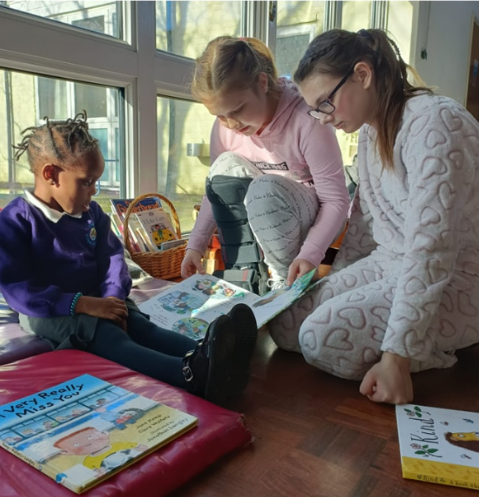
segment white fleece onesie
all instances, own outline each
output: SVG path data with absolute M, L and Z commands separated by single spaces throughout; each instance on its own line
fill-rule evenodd
M 376 131 L 370 126 L 363 126 L 360 133 L 358 156 L 360 185 L 353 204 L 349 228 L 330 274 L 317 289 L 304 297 L 270 323 L 269 328 L 274 341 L 282 348 L 302 352 L 307 362 L 323 370 L 344 378 L 359 379 L 379 360 L 383 350 L 411 358 L 411 371 L 450 366 L 456 362 L 454 351 L 479 341 L 479 124 L 462 106 L 448 98 L 424 94 L 410 99 L 406 105 L 394 149 L 394 171 L 383 170 L 375 145 Z

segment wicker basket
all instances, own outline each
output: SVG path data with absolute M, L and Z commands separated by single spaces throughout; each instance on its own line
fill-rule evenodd
M 181 272 L 181 264 L 185 254 L 186 245 L 179 246 L 163 252 L 134 252 L 131 245 L 129 227 L 129 219 L 136 204 L 142 200 L 149 197 L 156 197 L 160 199 L 163 209 L 168 208 L 175 226 L 177 236 L 181 239 L 181 232 L 179 220 L 176 210 L 170 200 L 160 194 L 154 193 L 142 195 L 135 198 L 129 206 L 126 212 L 124 221 L 123 234 L 126 247 L 130 253 L 133 261 L 153 277 L 161 279 L 169 279 L 179 277 Z

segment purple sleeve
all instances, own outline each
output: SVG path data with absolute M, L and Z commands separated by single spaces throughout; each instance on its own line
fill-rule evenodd
M 124 250 L 119 238 L 115 235 L 111 229 L 110 220 L 109 216 L 102 211 L 100 206 L 96 206 L 97 212 L 95 212 L 97 231 L 97 243 L 96 250 L 99 269 L 99 279 L 101 282 L 100 291 L 101 297 L 116 297 L 120 299 L 125 300 L 131 290 L 132 282 L 124 256 Z
M 39 286 L 30 278 L 33 273 L 31 252 L 32 228 L 32 221 L 24 205 L 16 203 L 5 207 L 0 214 L 0 231 L 1 235 L 0 252 L 0 289 L 11 308 L 20 313 L 33 317 L 43 317 L 64 316 L 70 314 L 70 307 L 75 293 L 65 293 L 57 286 L 52 285 L 46 286 Z

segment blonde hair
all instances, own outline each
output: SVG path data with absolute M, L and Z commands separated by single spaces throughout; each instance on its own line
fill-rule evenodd
M 220 36 L 209 42 L 202 55 L 196 59 L 195 69 L 191 89 L 193 97 L 200 101 L 206 100 L 221 92 L 227 92 L 233 90 L 255 89 L 259 74 L 264 72 L 268 78 L 268 92 L 279 92 L 278 85 L 278 75 L 271 50 L 261 41 L 255 38 L 236 38 L 228 36 Z
M 372 65 L 376 76 L 375 82 L 378 99 L 375 120 L 377 127 L 377 146 L 384 169 L 394 170 L 393 153 L 395 140 L 399 129 L 404 108 L 407 100 L 422 92 L 433 94 L 432 89 L 426 86 L 417 73 L 412 67 L 405 63 L 395 42 L 379 29 L 362 29 L 357 33 L 337 29 L 333 29 L 318 36 L 311 42 L 302 58 L 294 75 L 294 80 L 299 84 L 308 77 L 318 74 L 327 74 L 337 77 L 342 77 L 350 71 L 358 62 L 367 61 Z M 408 82 L 408 70 L 414 77 L 420 86 L 414 86 Z

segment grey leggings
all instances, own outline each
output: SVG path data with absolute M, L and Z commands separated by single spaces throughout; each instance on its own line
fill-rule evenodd
M 219 156 L 210 169 L 209 178 L 219 175 L 238 177 L 252 177 L 253 179 L 248 189 L 245 202 L 249 222 L 256 239 L 263 251 L 265 261 L 272 273 L 273 277 L 286 279 L 290 265 L 298 254 L 308 233 L 318 214 L 320 207 L 315 188 L 275 174 L 264 174 L 249 161 L 231 152 L 225 152 Z

